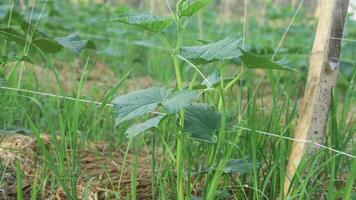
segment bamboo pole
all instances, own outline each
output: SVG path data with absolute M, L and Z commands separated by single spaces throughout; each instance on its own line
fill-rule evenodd
M 331 38 L 342 38 L 349 0 L 322 0 L 321 11 L 319 21 L 312 51 L 310 58 L 310 62 L 302 112 L 298 119 L 297 126 L 294 133 L 294 138 L 301 140 L 309 140 L 316 143 L 322 144 L 324 140 L 332 91 L 336 83 L 341 46 L 341 40 Z M 295 174 L 298 166 L 303 157 L 305 152 L 308 147 L 307 155 L 314 154 L 317 150 L 316 146 L 306 146 L 311 143 L 294 142 L 292 148 L 284 183 L 284 198 L 288 197 L 291 181 Z

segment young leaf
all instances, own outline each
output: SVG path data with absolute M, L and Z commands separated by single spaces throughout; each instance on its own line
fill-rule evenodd
M 69 36 L 61 38 L 57 38 L 56 41 L 64 47 L 76 53 L 80 53 L 83 49 L 89 49 L 96 50 L 96 47 L 93 41 L 89 40 L 81 40 L 81 38 L 77 35 L 73 34 L 69 35 Z
M 63 47 L 63 46 L 54 39 L 45 33 L 41 31 L 32 25 L 28 23 L 25 22 L 21 24 L 21 29 L 22 29 L 24 33 L 29 33 L 30 37 L 31 35 L 32 37 L 31 45 L 35 46 L 42 50 L 43 52 L 48 53 L 56 53 L 60 51 Z M 27 39 L 25 38 L 24 38 L 25 40 Z
M 5 35 L 9 41 L 13 41 L 20 45 L 24 46 L 31 40 L 30 47 L 35 49 L 40 50 L 46 53 L 57 53 L 64 48 L 66 48 L 78 53 L 84 48 L 92 49 L 96 49 L 96 48 L 93 42 L 88 40 L 80 40 L 80 37 L 75 35 L 70 35 L 64 38 L 54 39 L 50 36 L 36 28 L 32 25 L 25 22 L 21 24 L 21 28 L 24 33 L 21 33 L 15 29 L 10 27 L 0 26 L 0 34 Z M 26 36 L 31 36 L 31 39 L 30 39 Z
M 155 32 L 160 32 L 164 29 L 171 24 L 172 24 L 173 20 L 171 17 L 161 16 L 156 16 L 148 14 L 124 14 L 113 18 L 109 21 L 116 22 L 118 22 L 136 26 L 148 31 Z
M 241 60 L 247 68 L 252 68 L 269 69 L 284 70 L 295 71 L 292 69 L 281 65 L 281 63 L 275 62 L 266 57 L 260 56 L 247 52 L 243 52 L 243 53 L 240 57 Z
M 164 116 L 160 115 L 161 116 L 158 116 L 148 120 L 145 122 L 138 124 L 136 124 L 130 127 L 125 133 L 127 137 L 128 138 L 130 139 L 134 137 L 139 135 L 145 131 L 152 128 L 158 128 L 158 126 L 161 120 Z
M 205 142 L 213 143 L 214 141 L 214 135 L 219 128 L 220 126 L 220 120 L 221 114 L 218 112 L 212 107 L 205 104 L 201 104 L 199 105 L 190 105 L 185 108 L 184 127 L 185 132 L 189 133 L 193 136 L 192 137 L 202 141 L 207 141 Z
M 198 46 L 182 47 L 180 50 L 180 55 L 185 58 L 195 63 L 196 64 L 202 64 L 210 62 L 226 60 L 237 58 L 241 56 L 241 51 L 239 46 L 241 42 L 241 40 L 236 37 L 228 37 L 219 41 Z
M 185 16 L 185 17 L 189 17 L 196 13 L 197 12 L 202 8 L 211 2 L 211 0 L 182 0 L 178 2 L 178 14 L 180 17 Z
M 114 102 L 114 107 L 115 121 L 116 125 L 117 125 L 123 122 L 134 118 L 140 116 L 147 114 L 155 110 L 158 105 L 166 99 L 168 98 L 170 91 L 164 88 L 160 88 L 154 87 L 155 88 L 150 88 L 142 90 L 132 92 L 128 94 L 120 96 L 114 99 L 113 104 Z

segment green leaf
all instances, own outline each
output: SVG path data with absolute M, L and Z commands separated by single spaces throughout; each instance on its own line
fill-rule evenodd
M 253 163 L 251 160 L 243 159 L 229 159 L 227 163 L 223 171 L 223 172 L 227 174 L 234 173 L 244 174 L 250 172 L 248 171 L 254 167 Z
M 142 90 L 132 92 L 128 94 L 120 96 L 114 99 L 114 107 L 115 121 L 116 125 L 117 125 L 125 121 L 133 119 L 133 118 L 147 114 L 155 110 L 158 105 L 163 101 L 168 98 L 170 91 L 164 88 L 159 88 L 153 87 L 155 88 L 150 88 Z
M 245 174 L 249 172 L 253 167 L 253 163 L 251 160 L 247 159 L 231 159 L 227 161 L 227 162 L 224 169 L 222 169 L 222 172 L 226 174 L 238 173 L 239 174 Z M 193 171 L 193 175 L 203 174 L 218 170 L 216 167 L 205 167 L 201 169 Z
M 189 105 L 190 102 L 198 97 L 197 93 L 194 91 L 184 90 L 182 91 L 176 92 L 168 99 L 163 102 L 162 103 L 163 107 L 170 113 L 175 113 L 179 111 L 181 109 Z
M 0 25 L 0 34 L 1 34 L 5 36 L 11 41 L 13 41 L 22 45 L 25 45 L 25 35 L 10 27 L 8 27 Z
M 158 128 L 158 126 L 160 122 L 164 116 L 162 115 L 161 115 L 154 118 L 150 119 L 145 122 L 137 124 L 134 125 L 129 128 L 125 133 L 127 137 L 128 138 L 130 139 L 139 135 L 145 131 L 152 128 Z
M 242 61 L 247 68 L 253 68 L 268 69 L 285 70 L 294 71 L 293 69 L 283 66 L 284 63 L 280 62 L 275 62 L 266 57 L 260 56 L 247 52 L 243 52 L 243 55 L 240 56 L 241 61 Z
M 32 61 L 31 61 L 29 57 L 25 56 L 20 57 L 18 56 L 9 56 L 1 55 L 0 58 L 0 64 L 4 64 L 12 62 L 23 61 L 30 63 L 34 64 L 33 63 Z
M 42 50 L 43 52 L 50 53 L 56 53 L 62 49 L 62 46 L 57 42 L 56 41 L 45 34 L 39 31 L 31 26 L 28 26 L 27 23 L 22 23 L 22 28 L 25 33 L 27 33 L 26 25 L 29 29 L 30 27 L 29 34 L 30 35 L 32 35 L 32 41 L 30 45 L 37 50 Z M 13 41 L 20 45 L 25 46 L 28 41 L 29 41 L 26 37 L 27 34 L 23 34 L 16 30 L 10 27 L 8 27 L 0 26 L 0 34 L 6 36 L 8 40 Z
M 63 47 L 61 44 L 51 37 L 45 33 L 41 31 L 34 26 L 28 23 L 25 22 L 21 24 L 21 28 L 25 33 L 29 33 L 30 37 L 31 35 L 32 37 L 31 45 L 33 45 L 41 49 L 43 52 L 48 53 L 56 53 L 60 51 Z
M 197 12 L 202 8 L 208 4 L 211 3 L 211 0 L 182 0 L 178 2 L 178 14 L 180 17 L 183 16 L 189 17 L 196 13 Z
M 240 57 L 241 56 L 241 52 L 240 47 L 241 40 L 236 37 L 228 37 L 226 38 L 216 42 L 210 43 L 204 45 L 185 47 L 180 48 L 180 55 L 196 64 L 202 64 L 210 62 L 218 61 L 229 60 Z
M 96 47 L 93 41 L 89 40 L 81 40 L 81 38 L 77 35 L 73 34 L 69 35 L 69 36 L 61 38 L 57 38 L 56 41 L 64 47 L 76 53 L 80 53 L 83 49 L 89 49 L 96 50 Z
M 197 94 L 193 91 L 179 91 L 173 93 L 171 89 L 153 87 L 146 89 L 132 92 L 128 94 L 117 97 L 114 101 L 114 109 L 115 121 L 116 125 L 117 125 L 125 121 L 130 120 L 136 117 L 142 116 L 151 112 L 155 110 L 159 105 L 163 105 L 164 108 L 170 113 L 174 113 L 187 106 L 191 100 L 197 97 Z
M 185 108 L 184 124 L 184 128 L 185 132 L 190 133 L 193 138 L 203 141 L 211 143 L 215 143 L 215 134 L 218 130 L 220 126 L 220 120 L 221 114 L 212 107 L 205 104 L 201 104 L 197 105 L 190 105 Z
M 32 25 L 25 22 L 21 24 L 21 28 L 24 33 L 22 33 L 10 27 L 0 26 L 0 34 L 4 35 L 11 41 L 13 41 L 20 45 L 25 46 L 30 40 L 32 49 L 40 50 L 46 53 L 57 53 L 64 48 L 71 50 L 79 54 L 84 48 L 91 49 L 96 49 L 95 45 L 92 41 L 88 40 L 81 40 L 79 36 L 75 35 L 70 35 L 66 37 L 62 38 L 54 39 L 50 36 L 36 28 Z M 32 38 L 28 38 L 28 36 Z
M 173 20 L 171 17 L 161 16 L 156 16 L 148 14 L 124 14 L 113 18 L 109 21 L 116 22 L 118 22 L 136 26 L 148 31 L 155 32 L 160 32 L 164 29 L 171 24 L 172 24 Z

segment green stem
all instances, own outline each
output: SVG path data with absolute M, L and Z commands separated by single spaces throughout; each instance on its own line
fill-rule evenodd
M 176 158 L 177 172 L 177 199 L 180 200 L 184 200 L 183 179 L 183 145 L 182 136 L 183 138 L 182 130 L 184 126 L 184 110 L 181 110 L 180 113 L 179 129 L 178 134 L 176 154 L 177 154 Z M 176 47 L 174 51 L 172 56 L 173 58 L 175 68 L 176 78 L 178 90 L 183 90 L 183 83 L 182 78 L 181 67 L 180 63 L 178 59 L 178 54 L 182 41 L 182 29 L 180 24 L 180 20 L 178 17 L 177 25 L 178 33 Z
M 220 81 L 220 93 L 219 106 L 219 110 L 221 113 L 221 121 L 218 140 L 217 144 L 213 147 L 213 151 L 212 149 L 208 162 L 210 167 L 217 160 L 222 144 L 225 140 L 226 117 L 226 108 L 224 94 L 224 82 L 225 81 Z M 210 184 L 207 185 L 206 196 L 207 199 L 215 199 L 216 189 L 221 175 L 224 167 L 225 167 L 227 160 L 226 158 L 222 158 L 224 159 L 220 160 L 217 169 L 214 174 L 211 175 L 214 177 L 208 177 Z M 225 79 L 224 78 L 224 64 L 220 69 L 220 76 L 221 80 Z

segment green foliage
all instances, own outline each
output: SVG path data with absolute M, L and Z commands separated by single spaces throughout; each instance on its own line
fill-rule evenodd
M 171 17 L 161 16 L 156 16 L 148 14 L 124 14 L 118 16 L 111 19 L 112 22 L 118 22 L 136 26 L 148 31 L 155 32 L 160 32 L 171 24 L 173 23 L 173 19 Z
M 63 46 L 50 36 L 36 28 L 34 25 L 30 24 L 24 22 L 24 23 L 21 24 L 21 28 L 23 32 L 21 39 L 26 43 L 30 43 L 31 45 L 36 47 L 42 50 L 43 52 L 48 53 L 56 53 L 60 51 L 63 47 Z M 30 37 L 30 39 L 27 38 Z
M 182 91 L 176 92 L 168 99 L 162 102 L 163 107 L 165 108 L 168 113 L 177 113 L 179 110 L 188 106 L 190 101 L 193 100 L 197 99 L 197 94 L 195 91 L 183 90 Z
M 182 91 L 174 92 L 173 93 L 171 89 L 154 87 L 146 89 L 143 90 L 135 91 L 125 95 L 119 96 L 114 100 L 115 121 L 117 125 L 125 121 L 130 120 L 136 117 L 142 116 L 149 113 L 154 111 L 159 105 L 163 105 L 166 110 L 171 113 L 174 113 L 187 106 L 189 103 L 191 101 L 197 97 L 196 93 L 192 91 Z
M 242 175 L 248 173 L 253 167 L 253 163 L 251 160 L 247 159 L 231 159 L 229 160 L 228 160 L 222 172 L 226 174 L 238 174 Z M 205 167 L 201 169 L 192 173 L 195 175 L 209 173 L 210 173 L 213 171 L 220 170 L 215 167 Z
M 178 15 L 181 17 L 189 17 L 193 15 L 201 9 L 213 1 L 211 0 L 180 0 L 177 5 L 178 9 Z
M 205 104 L 200 104 L 198 105 L 193 105 L 187 106 L 185 110 L 184 127 L 184 131 L 191 134 L 192 137 L 201 141 L 212 143 L 216 142 L 215 134 L 220 126 L 220 122 L 221 114 L 212 107 Z
M 0 64 L 5 64 L 13 62 L 22 61 L 28 62 L 29 63 L 33 63 L 30 59 L 30 58 L 26 56 L 22 56 L 22 57 L 12 55 L 12 56 L 1 55 L 0 58 Z
M 6 81 L 5 80 L 0 73 L 0 87 L 5 85 Z
M 90 49 L 96 49 L 95 45 L 92 41 L 88 40 L 81 41 L 79 36 L 74 35 L 70 35 L 66 37 L 62 38 L 55 39 L 43 32 L 38 29 L 32 25 L 25 22 L 21 24 L 22 33 L 12 27 L 0 26 L 0 34 L 4 35 L 8 40 L 13 41 L 22 46 L 25 47 L 29 45 L 31 50 L 41 51 L 45 53 L 53 53 L 51 54 L 57 53 L 64 48 L 66 48 L 76 53 L 78 53 L 85 48 Z
M 64 47 L 76 53 L 80 53 L 83 49 L 89 49 L 96 50 L 96 47 L 93 41 L 89 40 L 81 40 L 80 36 L 73 34 L 63 38 L 57 38 L 56 41 Z
M 146 121 L 142 123 L 136 124 L 128 128 L 125 133 L 127 137 L 128 138 L 130 139 L 139 135 L 145 131 L 152 128 L 158 128 L 159 123 L 160 123 L 164 116 L 163 115 L 159 115 L 159 116 L 153 118 Z
M 130 120 L 136 117 L 145 115 L 155 110 L 158 105 L 166 99 L 167 99 L 169 95 L 169 91 L 164 88 L 159 88 L 153 87 L 155 88 L 150 88 L 142 90 L 136 91 L 130 93 L 125 95 L 119 96 L 113 101 L 114 103 L 115 121 L 116 125 L 117 125 L 125 121 Z
M 203 80 L 200 84 L 196 85 L 193 86 L 192 89 L 205 89 L 209 87 L 210 86 L 212 86 L 212 88 L 218 88 L 220 86 L 221 82 L 221 78 L 218 72 L 217 71 L 211 74 L 207 77 L 207 80 Z M 226 84 L 230 83 L 233 79 L 234 78 L 224 78 L 224 84 Z
M 196 64 L 202 64 L 210 62 L 219 61 L 229 60 L 231 59 L 238 58 L 241 54 L 240 45 L 242 40 L 236 37 L 227 37 L 227 38 L 214 42 L 198 46 L 196 46 L 184 47 L 180 48 L 180 55 Z
M 243 54 L 240 57 L 241 60 L 247 68 L 253 68 L 268 69 L 285 70 L 294 71 L 293 69 L 286 67 L 281 64 L 283 64 L 282 62 L 278 63 L 273 61 L 268 58 L 261 56 L 256 55 L 251 53 L 245 52 L 243 50 Z

